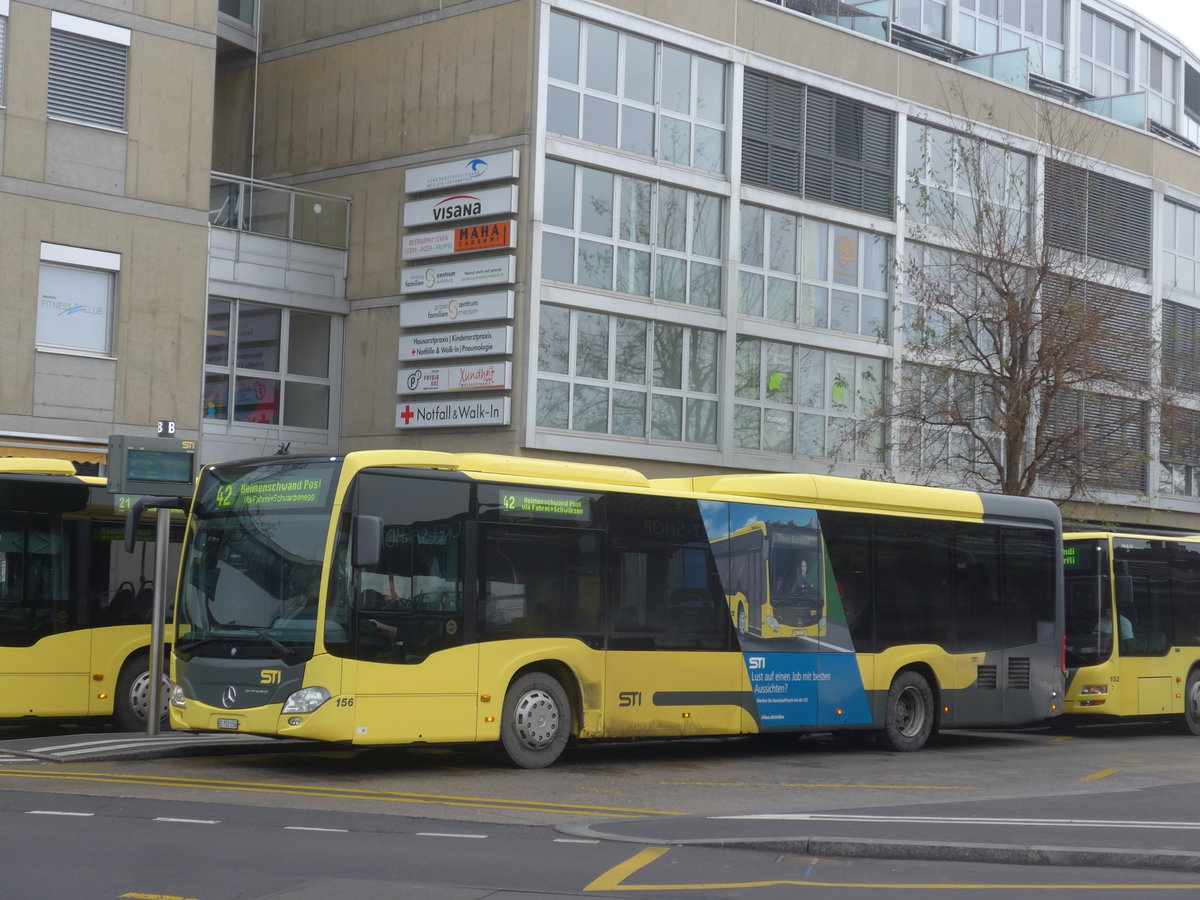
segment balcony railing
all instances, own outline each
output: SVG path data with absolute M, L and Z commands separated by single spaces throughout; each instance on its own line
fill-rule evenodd
M 306 191 L 232 175 L 213 173 L 210 189 L 210 205 L 209 220 L 213 226 L 345 249 L 348 241 L 350 199 L 339 196 Z

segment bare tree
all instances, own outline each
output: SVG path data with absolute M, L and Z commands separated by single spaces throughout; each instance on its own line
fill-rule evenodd
M 991 134 L 989 111 L 957 116 L 949 123 L 910 123 L 906 207 L 908 223 L 905 251 L 894 265 L 902 302 L 902 362 L 887 402 L 862 427 L 888 426 L 894 476 L 926 483 L 948 483 L 1016 495 L 1040 494 L 1060 500 L 1084 499 L 1097 490 L 1145 491 L 1147 431 L 1163 401 L 1154 379 L 1151 297 L 1135 289 L 1150 267 L 1150 191 L 1092 170 L 1089 160 L 1104 137 L 1104 123 L 1034 99 L 1025 131 L 1036 138 L 1020 150 L 1000 144 Z M 1145 219 L 1144 234 L 1130 234 L 1130 223 Z

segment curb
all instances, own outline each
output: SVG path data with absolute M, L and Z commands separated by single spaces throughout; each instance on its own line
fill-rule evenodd
M 943 842 L 922 842 L 878 839 L 828 838 L 806 836 L 657 839 L 616 834 L 599 830 L 597 825 L 558 825 L 555 830 L 565 834 L 611 841 L 660 846 L 702 846 L 755 849 L 806 855 L 863 858 L 1005 864 L 1144 869 L 1156 868 L 1200 873 L 1200 853 L 1185 851 L 1130 850 L 1060 846 L 1021 846 L 1006 844 Z

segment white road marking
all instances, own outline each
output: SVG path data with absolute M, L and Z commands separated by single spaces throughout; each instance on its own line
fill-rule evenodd
M 206 820 L 186 818 L 166 817 L 155 817 L 153 821 L 173 823 L 198 824 L 206 824 L 211 825 L 220 824 L 220 820 Z
M 49 810 L 30 810 L 26 814 L 37 815 L 70 816 L 71 817 L 91 817 L 96 814 L 88 812 Z
M 479 839 L 486 839 L 489 835 L 481 834 L 445 833 L 419 832 L 415 836 L 441 837 L 450 838 Z
M 345 833 L 349 833 L 349 829 L 306 826 L 284 826 L 284 830 L 292 830 L 316 832 Z

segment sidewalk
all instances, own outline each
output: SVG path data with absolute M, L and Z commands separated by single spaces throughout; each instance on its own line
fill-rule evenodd
M 722 817 L 662 817 L 561 825 L 557 830 L 571 836 L 645 844 L 740 847 L 816 856 L 1122 868 L 1157 868 L 1200 873 L 1200 821 L 1161 821 L 1149 818 L 1061 818 L 1064 797 L 1023 804 L 1027 807 L 1046 806 L 1047 817 L 974 815 L 988 802 L 789 814 Z

